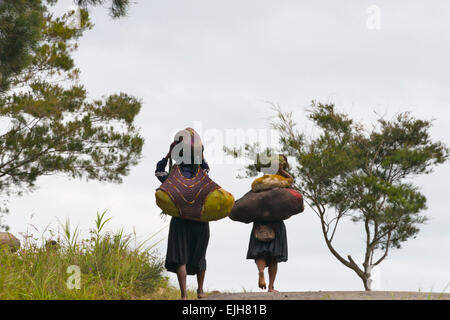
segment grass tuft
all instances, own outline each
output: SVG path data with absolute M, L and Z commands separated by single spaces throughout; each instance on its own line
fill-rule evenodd
M 89 239 L 80 239 L 80 231 L 77 226 L 72 232 L 69 219 L 61 225 L 62 231 L 51 234 L 58 238 L 44 239 L 41 243 L 32 236 L 26 235 L 22 247 L 17 252 L 12 253 L 5 248 L 0 248 L 0 299 L 31 299 L 35 300 L 58 299 L 80 299 L 84 300 L 99 299 L 162 299 L 172 297 L 176 290 L 169 285 L 168 278 L 164 274 L 164 262 L 153 248 L 157 243 L 144 247 L 144 243 L 132 247 L 132 236 L 123 234 L 123 230 L 116 232 L 105 232 L 105 226 L 111 218 L 106 218 L 106 211 L 97 215 L 94 228 L 90 232 Z M 80 270 L 78 290 L 75 271 Z

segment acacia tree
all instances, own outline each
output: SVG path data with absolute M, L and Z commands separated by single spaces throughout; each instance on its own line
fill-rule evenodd
M 60 17 L 55 17 L 51 12 L 51 5 L 57 1 L 38 1 L 30 0 L 10 1 L 6 0 L 0 3 L 0 48 L 10 53 L 4 56 L 9 59 L 2 61 L 2 89 L 0 93 L 0 193 L 6 201 L 10 196 L 33 190 L 39 176 L 62 173 L 72 178 L 81 178 L 120 183 L 131 167 L 137 164 L 141 156 L 143 140 L 134 124 L 134 120 L 141 107 L 140 100 L 125 93 L 118 93 L 98 99 L 90 99 L 84 86 L 80 83 L 79 76 L 80 71 L 76 66 L 71 55 L 78 48 L 78 41 L 85 31 L 92 28 L 88 13 L 85 9 L 80 10 L 78 27 L 72 27 L 70 22 L 76 12 L 71 11 Z M 30 25 L 40 29 L 22 33 L 18 32 L 27 26 L 29 15 L 37 20 Z M 14 56 L 12 47 L 15 43 L 12 38 L 23 40 L 19 47 L 23 49 Z M 23 21 L 16 21 L 23 15 Z M 8 211 L 5 204 L 3 211 Z M 101 1 L 94 1 L 94 5 Z
M 363 282 L 365 290 L 371 290 L 371 275 L 373 268 L 381 263 L 387 256 L 390 248 L 401 248 L 402 243 L 417 236 L 420 225 L 426 221 L 426 217 L 420 214 L 426 207 L 426 198 L 411 181 L 416 176 L 430 173 L 434 166 L 445 162 L 448 158 L 449 151 L 442 142 L 432 142 L 430 135 L 431 121 L 413 118 L 410 113 L 400 113 L 395 119 L 388 121 L 380 117 L 375 125 L 369 129 L 361 123 L 354 121 L 348 114 L 336 112 L 334 104 L 313 103 L 308 113 L 308 117 L 320 132 L 314 137 L 308 136 L 297 130 L 292 114 L 283 112 L 276 106 L 277 117 L 272 126 L 279 132 L 282 152 L 296 159 L 290 173 L 295 177 L 295 188 L 302 192 L 307 202 L 319 219 L 324 240 L 330 252 L 343 264 L 354 271 Z M 360 224 L 365 234 L 363 262 L 359 265 L 350 255 L 344 256 L 335 246 L 334 240 L 339 231 L 339 225 L 345 218 Z M 250 156 L 258 153 L 257 146 L 246 145 L 244 149 L 228 152 L 237 156 L 241 155 Z M 247 166 L 247 176 L 254 175 L 259 165 Z

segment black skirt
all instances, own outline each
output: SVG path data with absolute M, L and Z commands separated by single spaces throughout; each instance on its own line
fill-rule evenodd
M 275 239 L 269 242 L 258 241 L 255 237 L 254 233 L 255 223 L 253 226 L 250 237 L 249 245 L 247 253 L 247 259 L 267 259 L 265 260 L 273 259 L 279 262 L 285 262 L 288 260 L 288 256 L 287 235 L 285 225 L 283 221 L 279 221 L 281 222 L 271 223 L 271 224 L 275 231 Z
M 169 231 L 167 251 L 165 263 L 165 268 L 170 272 L 176 272 L 179 266 L 185 264 L 186 264 L 187 275 L 193 275 L 206 270 L 206 259 L 205 257 L 209 240 L 209 223 L 190 220 L 172 217 L 171 219 Z

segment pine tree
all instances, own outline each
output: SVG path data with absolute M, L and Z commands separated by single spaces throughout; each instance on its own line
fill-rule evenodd
M 80 82 L 79 77 L 80 71 L 75 65 L 72 54 L 78 47 L 78 41 L 86 30 L 93 28 L 86 9 L 67 12 L 61 17 L 55 17 L 50 10 L 55 1 L 23 0 L 5 0 L 0 3 L 0 46 L 2 90 L 0 94 L 0 115 L 2 123 L 0 130 L 0 193 L 6 201 L 12 195 L 20 195 L 25 191 L 32 191 L 39 176 L 63 173 L 72 178 L 81 178 L 118 183 L 129 173 L 131 167 L 137 164 L 140 158 L 144 142 L 133 122 L 141 107 L 141 100 L 125 93 L 117 93 L 98 99 L 89 98 L 86 89 Z M 112 9 L 116 14 L 124 12 L 120 4 L 128 1 L 113 1 Z M 76 14 L 78 21 L 76 28 L 70 22 Z M 97 1 L 83 1 L 87 4 L 101 4 Z M 7 211 L 6 204 L 2 210 Z

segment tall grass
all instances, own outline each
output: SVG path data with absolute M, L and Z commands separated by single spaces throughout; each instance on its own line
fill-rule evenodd
M 97 215 L 94 228 L 90 231 L 88 239 L 80 239 L 80 232 L 77 226 L 72 232 L 69 219 L 61 226 L 63 232 L 58 232 L 58 239 L 45 239 L 39 244 L 37 240 L 30 237 L 26 237 L 21 249 L 14 254 L 5 248 L 0 248 L 0 299 L 140 299 L 144 297 L 157 297 L 156 293 L 162 288 L 169 288 L 168 278 L 164 276 L 164 268 L 163 261 L 154 250 L 156 243 L 145 247 L 143 243 L 132 246 L 132 235 L 124 235 L 123 230 L 116 232 L 105 232 L 105 226 L 110 219 L 105 217 L 106 212 Z M 67 284 L 73 274 L 67 272 L 70 266 L 74 266 L 81 271 L 80 276 L 80 289 L 75 288 Z

